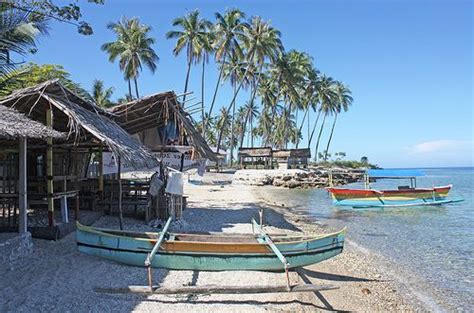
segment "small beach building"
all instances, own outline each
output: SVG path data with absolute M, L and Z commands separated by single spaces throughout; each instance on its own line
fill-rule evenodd
M 217 158 L 197 129 L 194 127 L 194 123 L 191 117 L 183 108 L 176 95 L 173 91 L 162 92 L 151 95 L 112 107 L 109 112 L 120 126 L 154 153 L 159 158 L 164 160 L 169 166 L 181 169 L 174 161 L 180 162 L 182 158 L 188 165 L 200 159 L 206 159 L 217 162 Z
M 25 114 L 31 119 L 50 129 L 66 134 L 60 142 L 53 136 L 48 136 L 45 141 L 29 145 L 27 162 L 28 170 L 28 208 L 37 210 L 31 212 L 39 215 L 39 220 L 46 220 L 46 223 L 40 222 L 41 228 L 39 236 L 55 239 L 74 229 L 74 224 L 69 218 L 68 207 L 72 205 L 75 209 L 74 219 L 79 221 L 79 207 L 94 209 L 96 201 L 104 194 L 104 189 L 108 186 L 116 190 L 114 199 L 108 199 L 117 204 L 121 213 L 122 195 L 129 192 L 122 190 L 122 183 L 120 173 L 121 164 L 139 169 L 157 167 L 158 161 L 151 152 L 114 121 L 111 114 L 75 94 L 54 79 L 35 86 L 19 90 L 0 100 L 0 106 L 11 107 Z M 119 174 L 111 178 L 112 182 L 105 182 L 102 170 L 102 153 L 107 151 L 113 154 L 118 164 Z M 93 158 L 97 158 L 99 165 L 94 178 L 89 175 Z M 0 154 L 8 154 L 8 150 L 2 147 Z M 61 207 L 62 214 L 58 217 L 57 206 Z M 17 175 L 6 175 L 10 177 Z
M 249 168 L 259 168 L 268 169 L 273 168 L 272 149 L 271 147 L 241 147 L 238 151 L 238 157 L 240 165 L 240 168 L 244 169 Z
M 278 163 L 278 168 L 283 169 L 307 168 L 308 164 L 308 161 L 311 157 L 311 152 L 309 148 L 305 148 L 301 149 L 287 149 L 273 150 L 273 156 L 274 160 Z
M 1 231 L 6 232 L 18 231 L 20 233 L 27 233 L 27 185 L 27 146 L 45 142 L 50 138 L 57 140 L 65 139 L 65 135 L 28 118 L 16 110 L 4 106 L 0 106 L 0 210 L 0 227 Z

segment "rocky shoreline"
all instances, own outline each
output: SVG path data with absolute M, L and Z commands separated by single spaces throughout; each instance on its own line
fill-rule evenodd
M 251 169 L 238 170 L 234 175 L 232 183 L 235 184 L 257 186 L 274 185 L 272 186 L 291 188 L 324 188 L 330 186 L 330 177 L 332 174 L 332 186 L 338 186 L 343 185 L 361 180 L 364 170 L 360 169 L 330 168 L 317 167 L 306 169 L 288 169 L 282 170 L 278 169 L 272 170 L 257 170 Z

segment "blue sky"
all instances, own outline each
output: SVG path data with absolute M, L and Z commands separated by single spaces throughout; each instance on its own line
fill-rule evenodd
M 29 62 L 61 64 L 70 72 L 74 80 L 89 88 L 95 78 L 104 80 L 106 85 L 115 87 L 115 97 L 123 96 L 128 90 L 117 65 L 109 62 L 106 54 L 100 50 L 101 44 L 114 39 L 113 33 L 105 28 L 108 21 L 116 21 L 122 16 L 138 16 L 143 23 L 153 26 L 152 35 L 158 40 L 155 49 L 160 57 L 157 72 L 153 75 L 145 69 L 139 79 L 141 95 L 174 89 L 178 94 L 183 91 L 186 66 L 184 56 L 174 57 L 172 51 L 175 41 L 165 39 L 165 33 L 172 28 L 171 23 L 174 18 L 198 8 L 205 17 L 213 21 L 214 12 L 236 7 L 246 12 L 248 16 L 259 15 L 281 31 L 284 48 L 305 51 L 314 57 L 316 67 L 321 71 L 349 85 L 353 93 L 354 101 L 350 111 L 339 118 L 330 151 L 345 151 L 348 159 L 358 159 L 365 155 L 373 162 L 386 167 L 449 166 L 473 166 L 473 26 L 472 22 L 473 8 L 471 1 L 266 1 L 197 1 L 107 0 L 104 6 L 82 3 L 83 17 L 94 26 L 94 36 L 80 36 L 73 27 L 52 22 L 49 36 L 40 39 L 38 54 L 26 57 Z M 216 66 L 211 62 L 206 73 L 206 103 L 209 104 L 217 78 Z M 200 66 L 192 69 L 190 87 L 200 99 Z M 218 97 L 217 106 L 228 105 L 231 98 L 231 89 L 225 84 Z M 240 104 L 246 102 L 247 94 L 237 99 Z M 329 127 L 323 135 L 323 144 L 327 139 Z

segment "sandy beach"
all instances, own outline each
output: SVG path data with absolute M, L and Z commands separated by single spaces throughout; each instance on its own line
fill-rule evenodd
M 340 289 L 313 293 L 303 293 L 243 295 L 165 296 L 154 295 L 146 296 L 101 294 L 94 291 L 94 287 L 122 287 L 130 285 L 147 285 L 145 269 L 118 264 L 79 253 L 75 244 L 74 232 L 58 242 L 34 239 L 34 253 L 11 267 L 0 268 L 2 297 L 0 311 L 4 312 L 61 311 L 128 312 L 132 311 L 143 312 L 153 311 L 180 312 L 192 310 L 196 312 L 289 311 L 422 311 L 427 310 L 387 272 L 377 264 L 377 256 L 371 252 L 351 243 L 349 230 L 348 241 L 342 254 L 330 260 L 290 273 L 292 282 L 336 285 Z M 256 187 L 221 183 L 229 180 L 231 176 L 224 174 L 206 175 L 201 184 L 185 184 L 185 192 L 189 197 L 189 207 L 184 213 L 184 220 L 172 224 L 172 231 L 252 232 L 250 220 L 258 217 L 258 209 L 263 206 L 266 232 L 293 233 L 298 232 L 317 233 L 334 231 L 330 226 L 319 224 L 288 212 L 285 208 L 272 205 L 259 198 Z M 284 273 L 250 272 L 203 272 L 155 270 L 154 272 L 154 283 L 169 287 L 187 285 L 215 284 L 220 285 L 251 285 L 284 284 Z M 141 221 L 125 219 L 127 230 L 157 230 Z M 95 223 L 96 227 L 118 227 L 117 217 L 105 216 Z

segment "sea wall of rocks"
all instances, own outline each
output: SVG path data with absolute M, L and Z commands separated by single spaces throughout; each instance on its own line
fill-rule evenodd
M 312 168 L 312 169 L 260 170 L 238 170 L 234 175 L 232 183 L 237 184 L 261 186 L 268 185 L 291 188 L 323 188 L 329 186 L 329 170 L 324 168 Z M 357 170 L 337 168 L 338 169 L 332 169 L 332 177 L 333 185 L 337 186 L 355 182 L 361 179 L 361 171 Z

